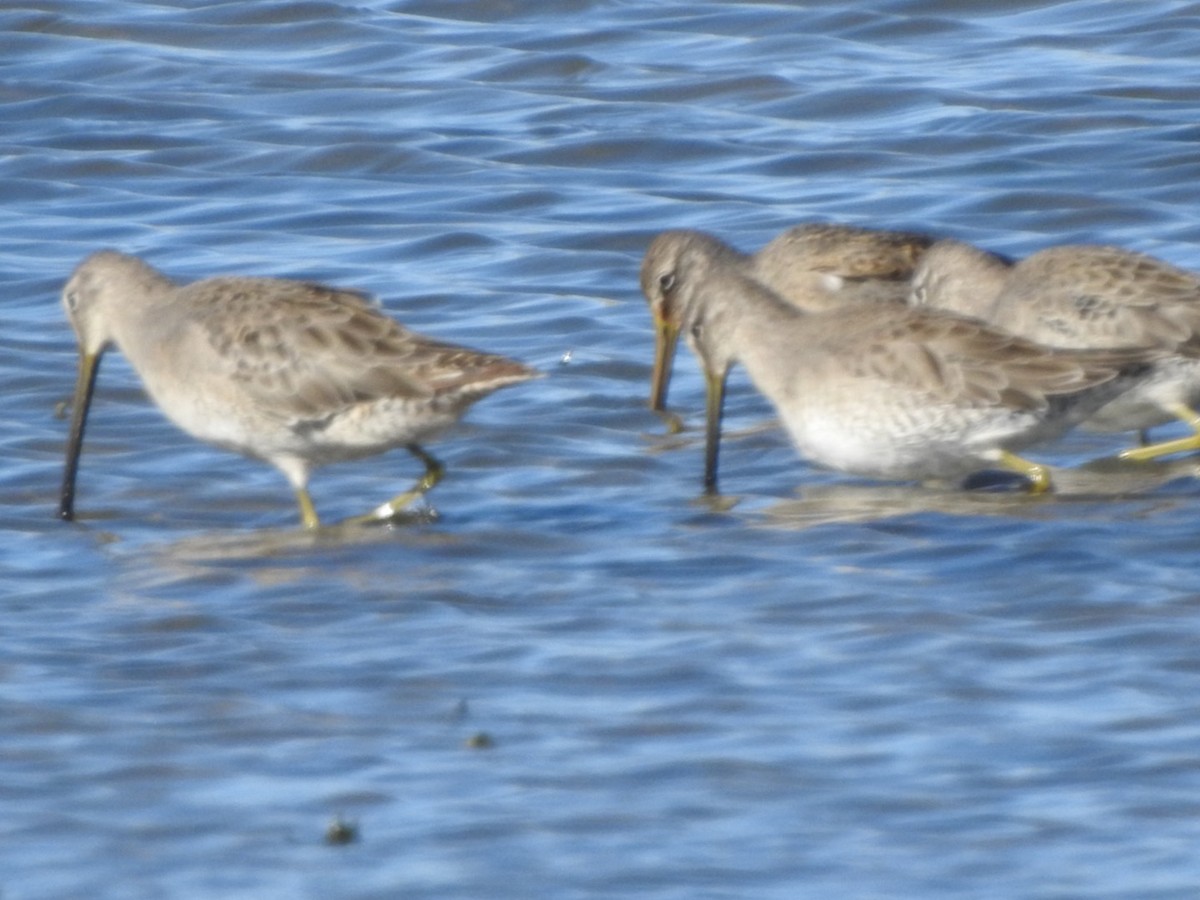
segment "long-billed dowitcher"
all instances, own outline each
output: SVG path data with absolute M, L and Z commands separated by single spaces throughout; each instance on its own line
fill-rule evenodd
M 935 242 L 935 238 L 923 234 L 830 223 L 809 223 L 793 227 L 779 235 L 750 258 L 751 274 L 792 305 L 811 313 L 856 302 L 902 302 L 907 298 L 911 276 L 925 250 Z
M 831 223 L 806 223 L 786 230 L 753 255 L 744 254 L 729 246 L 727 265 L 739 267 L 743 273 L 761 282 L 790 304 L 810 313 L 857 303 L 904 302 L 908 296 L 910 279 L 919 258 L 935 239 L 927 235 Z M 670 333 L 671 322 L 655 319 L 661 345 L 669 349 L 658 363 L 664 368 L 651 379 L 659 386 L 651 396 L 651 409 L 663 411 L 677 337 Z
M 795 309 L 747 274 L 737 256 L 719 239 L 693 231 L 668 231 L 653 240 L 644 259 L 639 278 L 656 320 L 669 321 L 674 332 L 682 331 L 702 365 L 707 383 L 705 487 L 715 491 L 720 427 L 726 380 L 731 366 L 740 360 L 756 387 L 772 402 L 799 451 L 811 461 L 854 474 L 902 480 L 958 478 L 984 468 L 1004 468 L 1023 474 L 1036 492 L 1051 486 L 1047 468 L 1016 456 L 1014 450 L 1058 436 L 1124 388 L 1123 381 L 1144 368 L 1142 351 L 1078 351 L 1050 349 L 959 315 L 892 304 L 856 305 L 814 314 Z M 655 355 L 668 352 L 660 334 Z
M 534 369 L 503 357 L 435 341 L 405 329 L 359 293 L 311 283 L 275 278 L 221 277 L 180 285 L 138 258 L 106 249 L 88 257 L 77 267 L 64 288 L 62 302 L 78 339 L 80 358 L 61 497 L 60 517 L 73 519 L 76 476 L 88 410 L 102 353 L 116 345 L 136 370 L 152 399 L 175 424 L 197 438 L 272 464 L 284 474 L 296 493 L 304 526 L 312 528 L 320 523 L 306 486 L 312 469 L 325 464 L 364 457 L 403 445 L 426 465 L 425 474 L 415 487 L 360 518 L 386 520 L 439 481 L 442 467 L 418 445 L 456 422 L 470 404 L 497 389 L 535 377 Z
M 1013 260 L 962 241 L 946 239 L 934 243 L 921 258 L 912 275 L 908 303 L 913 306 L 938 308 L 989 321 L 995 302 L 1001 293 L 1014 264 Z
M 1200 364 L 1200 277 L 1150 256 L 1106 245 L 1066 245 L 1044 249 L 1011 266 L 1001 259 L 960 241 L 943 241 L 930 249 L 914 275 L 911 303 L 961 311 L 1038 342 L 1058 347 L 1103 349 L 1119 347 L 1155 348 L 1164 352 L 1140 381 L 1085 420 L 1082 427 L 1100 432 L 1140 431 L 1145 442 L 1145 430 L 1178 419 L 1194 431 L 1187 437 L 1125 450 L 1121 458 L 1143 460 L 1173 453 L 1200 449 Z

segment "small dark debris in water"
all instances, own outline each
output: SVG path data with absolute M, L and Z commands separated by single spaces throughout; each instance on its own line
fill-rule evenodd
M 494 741 L 490 735 L 485 732 L 477 732 L 468 738 L 465 743 L 468 748 L 473 749 L 492 749 L 495 745 Z
M 69 410 L 71 407 L 71 399 L 66 399 L 55 404 L 53 411 L 53 417 L 60 420 L 65 419 Z
M 335 816 L 328 825 L 325 832 L 325 843 L 332 846 L 344 845 L 356 842 L 359 836 L 359 830 L 356 822 L 346 820 L 339 816 Z

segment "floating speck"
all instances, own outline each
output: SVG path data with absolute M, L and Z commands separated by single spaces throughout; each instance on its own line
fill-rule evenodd
M 465 743 L 468 748 L 475 749 L 489 749 L 494 747 L 494 742 L 491 736 L 485 732 L 477 732 L 468 738 Z
M 359 836 L 358 826 L 356 822 L 346 820 L 339 816 L 335 816 L 328 825 L 325 832 L 325 842 L 330 845 L 344 845 L 356 842 Z

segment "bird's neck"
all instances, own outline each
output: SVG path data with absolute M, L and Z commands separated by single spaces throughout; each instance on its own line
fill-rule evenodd
M 788 304 L 772 291 L 755 283 L 746 286 L 728 322 L 725 339 L 734 359 L 742 365 L 759 390 L 771 399 L 777 399 L 786 388 L 779 380 L 791 367 L 781 367 L 771 361 L 781 358 L 787 358 L 799 352 L 797 347 L 798 337 L 810 315 Z

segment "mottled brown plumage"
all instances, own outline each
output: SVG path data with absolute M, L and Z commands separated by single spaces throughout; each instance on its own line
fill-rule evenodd
M 797 226 L 782 233 L 754 255 L 751 261 L 751 273 L 791 304 L 812 312 L 844 305 L 849 302 L 903 302 L 908 294 L 909 280 L 924 251 L 934 243 L 934 238 L 921 234 L 828 223 L 812 223 Z
M 435 484 L 441 468 L 418 446 L 455 422 L 471 403 L 499 388 L 535 377 L 536 372 L 521 363 L 423 337 L 401 326 L 361 294 L 313 283 L 274 278 L 218 277 L 179 286 L 140 259 L 112 251 L 100 251 L 81 262 L 63 290 L 64 307 L 80 342 L 80 369 L 60 514 L 72 518 L 76 468 L 92 385 L 101 354 L 113 344 L 129 359 L 152 398 L 176 425 L 200 439 L 270 463 L 282 471 L 296 491 L 305 525 L 318 524 L 306 487 L 312 468 L 332 462 L 357 458 L 405 445 L 428 466 L 418 493 Z M 378 518 L 387 518 L 412 497 L 412 491 L 375 511 Z
M 1116 346 L 1160 347 L 1194 357 L 1200 355 L 1200 277 L 1153 257 L 1111 246 L 1069 245 L 1045 249 L 1019 262 L 1011 272 L 994 307 L 998 323 L 1019 333 L 1029 333 L 1036 339 L 1059 346 L 1111 347 Z
M 1146 459 L 1184 450 L 1200 449 L 1200 417 L 1194 409 L 1200 401 L 1200 277 L 1147 255 L 1107 245 L 1069 245 L 1047 248 L 1013 265 L 977 248 L 957 242 L 940 242 L 928 251 L 914 276 L 911 303 L 963 312 L 1046 345 L 1073 348 L 1134 347 L 1159 350 L 1161 355 L 1138 384 L 1096 412 L 1084 426 L 1101 431 L 1142 430 L 1180 418 L 1195 430 L 1195 437 L 1125 451 L 1125 458 Z

